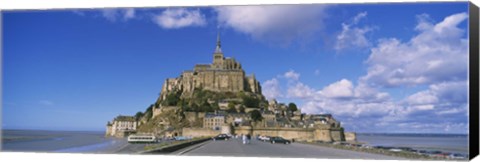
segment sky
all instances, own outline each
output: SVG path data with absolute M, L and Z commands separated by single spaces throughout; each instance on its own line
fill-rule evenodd
M 263 93 L 267 98 L 286 103 L 295 102 L 302 112 L 309 114 L 328 113 L 341 122 L 346 131 L 380 133 L 468 133 L 468 3 L 408 3 L 297 5 L 231 6 L 175 8 L 114 8 L 106 9 L 5 11 L 2 15 L 3 50 L 2 54 L 2 129 L 82 130 L 105 130 L 106 123 L 118 115 L 133 115 L 139 111 L 143 111 L 158 98 L 164 79 L 178 77 L 182 71 L 192 69 L 195 64 L 212 62 L 217 33 L 220 33 L 224 55 L 238 60 L 247 74 L 254 74 L 261 84 Z

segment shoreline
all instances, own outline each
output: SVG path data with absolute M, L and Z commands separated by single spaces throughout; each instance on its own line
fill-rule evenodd
M 122 139 L 109 139 L 106 141 L 102 142 L 93 144 L 78 146 L 68 148 L 64 149 L 56 150 L 53 152 L 66 153 L 84 153 L 105 154 L 114 154 L 116 153 L 123 148 L 128 146 L 129 145 L 126 140 Z

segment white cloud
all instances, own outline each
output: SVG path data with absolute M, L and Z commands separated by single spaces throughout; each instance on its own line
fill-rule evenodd
M 295 72 L 294 70 L 290 70 L 283 75 L 283 76 L 288 79 L 290 79 L 294 81 L 298 80 L 300 76 L 300 74 Z
M 205 17 L 200 11 L 201 10 L 189 10 L 182 8 L 177 8 L 175 9 L 168 9 L 162 12 L 161 14 L 154 16 L 153 21 L 158 25 L 163 28 L 168 29 L 173 29 L 186 27 L 191 26 L 205 26 L 207 23 Z
M 406 99 L 409 105 L 420 105 L 436 103 L 438 102 L 438 100 L 437 96 L 430 91 L 420 91 L 410 96 Z
M 467 105 L 468 89 L 466 80 L 459 82 L 447 82 L 436 84 L 429 85 L 429 89 L 422 91 L 416 93 L 407 97 L 404 101 L 409 109 L 420 110 L 435 110 L 434 114 L 442 115 L 458 113 L 462 114 L 463 112 L 467 111 Z
M 357 47 L 362 48 L 370 46 L 371 44 L 370 42 L 365 35 L 373 30 L 373 28 L 369 26 L 359 27 L 357 27 L 360 20 L 366 17 L 368 13 L 364 12 L 363 12 L 358 14 L 353 18 L 352 22 L 348 23 L 346 22 L 342 23 L 342 31 L 341 33 L 337 35 L 336 39 L 335 50 L 339 51 L 344 49 Z
M 376 86 L 391 87 L 406 85 L 414 85 L 461 80 L 466 80 L 467 75 L 468 55 L 468 42 L 464 37 L 464 30 L 456 27 L 467 18 L 467 13 L 460 13 L 446 17 L 443 21 L 436 24 L 432 24 L 426 15 L 418 16 L 418 24 L 415 29 L 420 33 L 407 42 L 402 42 L 395 38 L 384 39 L 380 40 L 376 47 L 371 50 L 370 58 L 365 62 L 369 65 L 367 75 L 363 76 L 362 80 Z
M 287 98 L 292 99 L 300 99 L 304 101 L 304 104 L 300 106 L 302 112 L 309 113 L 332 113 L 338 115 L 359 117 L 360 116 L 380 116 L 389 114 L 397 108 L 393 102 L 391 102 L 388 93 L 381 92 L 371 87 L 361 84 L 355 87 L 353 83 L 346 79 L 342 79 L 326 86 L 320 90 L 317 90 L 306 85 L 298 80 L 294 82 L 289 82 L 287 85 Z
M 358 98 L 365 100 L 372 101 L 379 101 L 377 102 L 385 101 L 390 99 L 390 95 L 388 93 L 384 92 L 380 92 L 376 89 L 367 85 L 367 84 L 361 82 L 355 87 L 354 91 L 355 93 L 355 97 Z
M 305 99 L 313 97 L 316 92 L 315 91 L 315 90 L 304 84 L 300 82 L 298 82 L 293 85 L 294 86 L 289 86 L 287 92 L 287 97 L 294 98 L 298 98 Z
M 248 35 L 257 40 L 276 43 L 289 44 L 293 41 L 298 41 L 310 39 L 311 36 L 322 28 L 322 22 L 325 16 L 324 12 L 326 7 L 325 5 L 265 5 L 261 6 L 228 6 L 215 8 L 218 14 L 217 20 L 221 26 L 230 27 L 237 31 Z
M 437 126 L 444 126 L 450 123 L 466 123 L 468 115 L 468 105 L 466 101 L 467 93 L 467 89 L 466 82 L 452 82 L 435 84 L 431 85 L 428 89 L 418 92 L 406 97 L 402 100 L 394 103 L 400 107 L 395 109 L 386 116 L 382 117 L 381 122 L 388 124 L 391 126 L 400 123 L 408 123 L 414 125 L 419 125 L 418 130 L 422 124 L 422 126 L 443 123 Z M 449 131 L 464 132 L 467 130 L 451 129 Z M 444 94 L 451 94 L 458 95 L 461 97 L 453 97 Z M 437 132 L 444 129 L 435 128 Z M 417 127 L 412 126 L 413 130 L 417 130 Z
M 394 101 L 387 92 L 382 92 L 375 87 L 370 86 L 361 81 L 356 85 L 351 81 L 346 79 L 342 79 L 332 83 L 320 89 L 313 88 L 301 82 L 300 77 L 284 77 L 288 72 L 264 83 L 264 85 L 275 85 L 270 87 L 275 87 L 276 96 L 280 96 L 287 100 L 299 100 L 303 102 L 297 103 L 302 112 L 310 114 L 326 113 L 330 113 L 341 122 L 345 121 L 349 123 L 347 130 L 352 131 L 360 130 L 370 132 L 382 130 L 378 132 L 446 132 L 465 133 L 464 127 L 468 114 L 468 104 L 466 103 L 467 91 L 467 81 L 449 82 L 444 82 L 430 85 L 427 89 L 412 94 L 398 101 Z M 281 85 L 286 85 L 286 95 L 281 95 Z M 433 126 L 427 129 L 425 128 L 429 126 Z
M 459 108 L 449 108 L 445 110 L 436 111 L 435 114 L 440 115 L 448 115 L 462 113 L 466 112 L 468 108 L 466 107 L 461 107 Z
M 130 19 L 135 18 L 135 10 L 131 8 L 130 8 L 126 10 L 124 14 L 124 19 L 126 20 Z
M 388 115 L 400 108 L 398 105 L 393 102 L 385 101 L 387 102 L 369 102 L 365 100 L 355 98 L 347 100 L 343 100 L 328 98 L 317 98 L 314 100 L 307 100 L 304 104 L 300 106 L 303 112 L 315 114 L 316 113 L 330 113 L 341 118 L 368 118 L 373 117 L 380 118 Z
M 331 84 L 324 88 L 321 92 L 322 95 L 329 98 L 349 98 L 354 96 L 353 85 L 350 81 L 346 79 L 343 79 L 339 81 Z
M 357 24 L 359 21 L 367 16 L 367 12 L 360 12 L 362 13 L 358 13 L 353 19 L 353 24 Z
M 291 70 L 277 77 L 276 87 L 284 86 L 287 90 L 286 100 L 300 100 L 299 107 L 304 113 L 331 113 L 338 119 L 349 123 L 347 130 L 352 129 L 367 131 L 394 132 L 426 132 L 463 133 L 468 132 L 468 81 L 466 80 L 468 60 L 467 50 L 468 44 L 464 34 L 464 30 L 456 27 L 467 18 L 465 12 L 446 17 L 442 22 L 435 23 L 426 15 L 417 15 L 418 23 L 415 29 L 418 33 L 405 43 L 395 38 L 381 39 L 371 51 L 371 55 L 366 62 L 368 67 L 366 75 L 359 77 L 356 83 L 346 79 L 339 80 L 318 89 L 303 83 L 300 79 L 300 74 Z M 417 88 L 424 87 L 414 85 L 426 85 L 428 88 L 414 92 L 401 99 L 396 99 L 387 92 L 381 92 L 392 88 Z M 359 14 L 353 21 L 359 22 L 367 14 Z M 282 85 L 279 81 L 286 81 Z
M 466 81 L 458 81 L 456 82 L 444 82 L 436 84 L 431 85 L 430 87 L 431 91 L 437 95 L 438 97 L 442 99 L 442 101 L 447 101 L 453 103 L 465 103 L 467 102 L 468 94 L 468 82 Z
M 262 92 L 265 97 L 270 100 L 270 99 L 274 99 L 282 96 L 280 89 L 278 80 L 275 78 L 273 78 L 273 79 L 265 81 L 262 85 Z
M 133 8 L 130 8 L 126 9 L 103 9 L 101 12 L 103 17 L 112 22 L 115 22 L 120 19 L 121 20 L 126 21 L 135 18 L 135 11 Z

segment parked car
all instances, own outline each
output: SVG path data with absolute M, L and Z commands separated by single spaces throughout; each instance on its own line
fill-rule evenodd
M 230 137 L 226 134 L 220 134 L 214 137 L 211 138 L 214 140 L 228 140 Z
M 468 155 L 461 154 L 457 153 L 453 153 L 449 155 L 449 158 L 452 159 L 468 159 Z
M 268 136 L 259 136 L 258 140 L 265 141 L 263 142 L 270 141 L 270 138 L 272 137 Z
M 278 143 L 289 144 L 292 142 L 289 140 L 287 140 L 281 137 L 271 137 L 270 140 L 271 143 L 273 144 Z

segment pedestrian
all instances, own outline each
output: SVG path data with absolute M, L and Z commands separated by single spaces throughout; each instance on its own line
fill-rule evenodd
M 249 134 L 245 135 L 247 136 L 247 144 L 249 144 L 251 139 L 251 135 Z
M 242 134 L 241 133 L 242 143 L 245 144 L 246 144 L 246 135 Z

